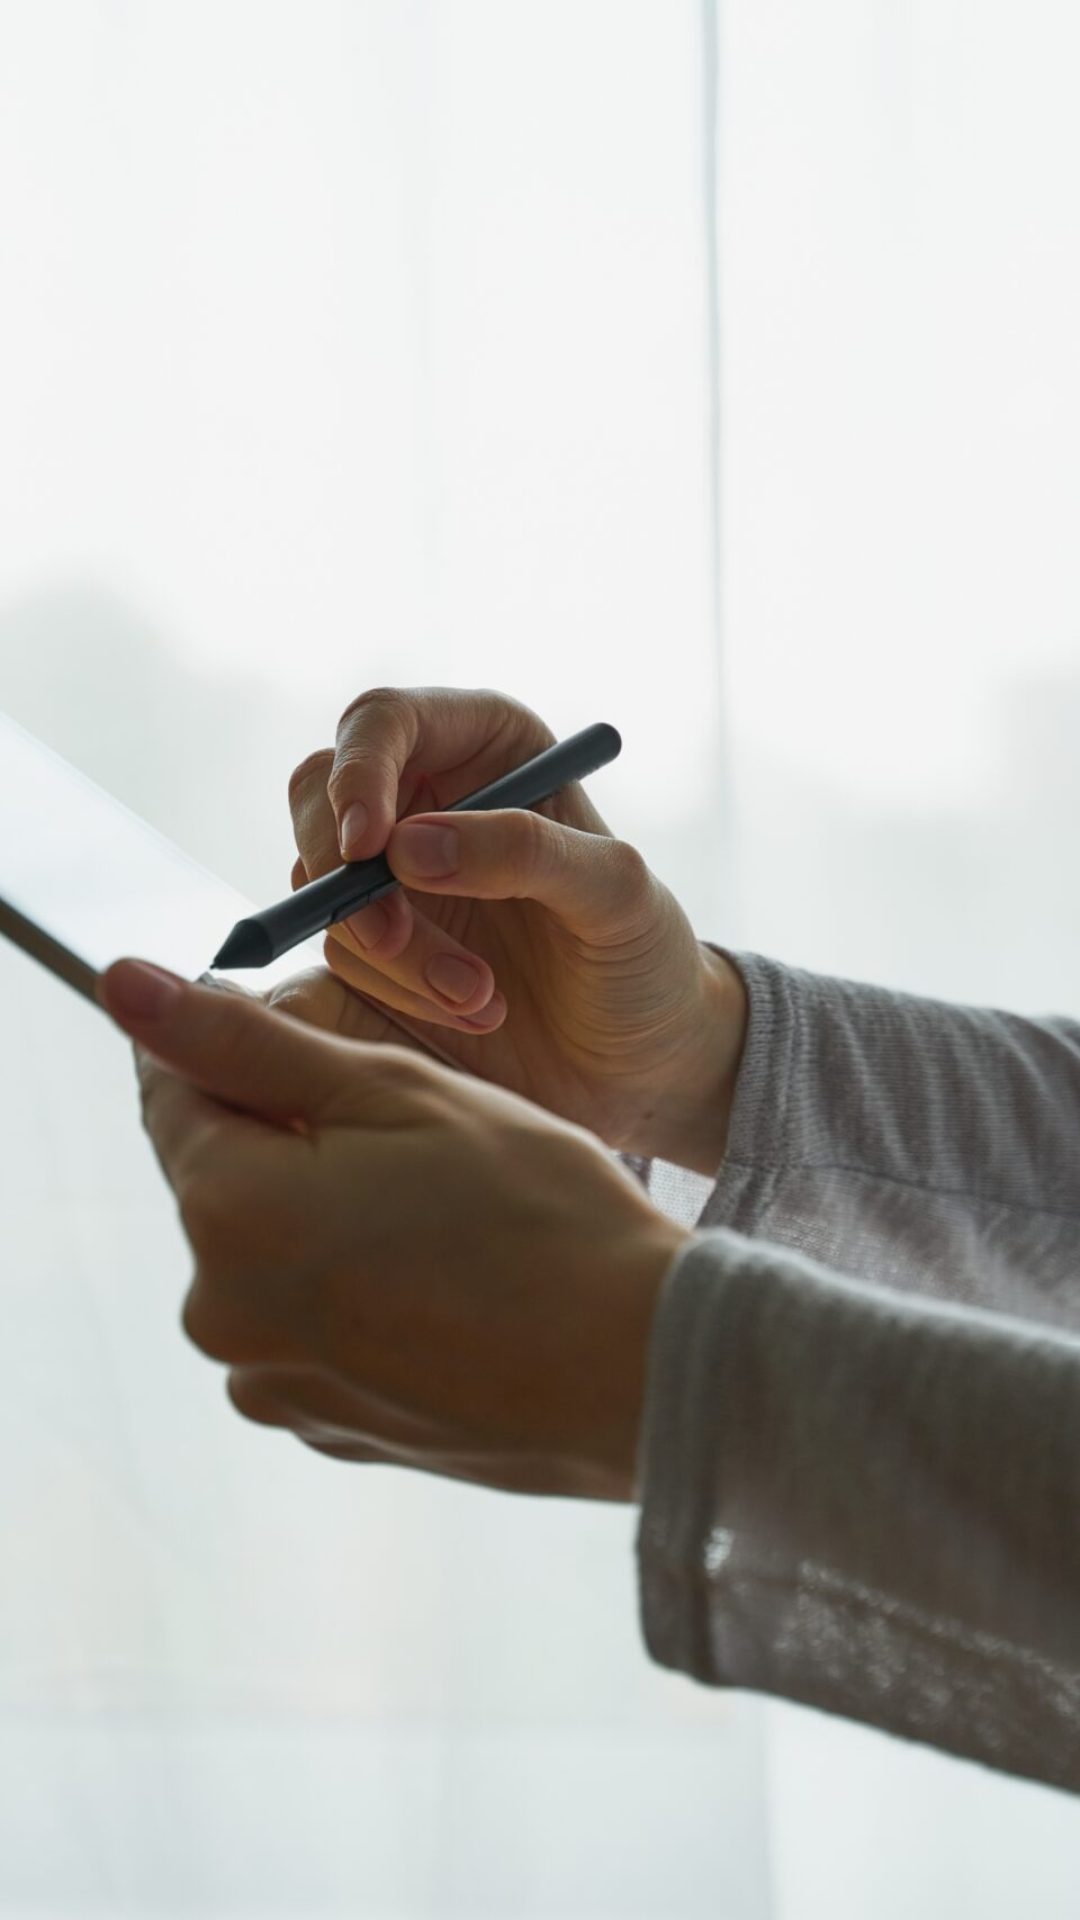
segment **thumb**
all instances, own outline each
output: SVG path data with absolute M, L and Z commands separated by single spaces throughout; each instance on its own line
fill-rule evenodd
M 421 891 L 480 899 L 532 899 L 548 908 L 563 925 L 585 938 L 615 936 L 640 926 L 655 904 L 655 881 L 643 857 L 635 847 L 610 835 L 582 831 L 525 808 L 465 811 L 411 816 L 394 827 L 384 853 L 392 870 L 405 886 Z
M 394 1098 L 395 1075 L 382 1073 L 380 1056 L 397 1050 L 339 1040 L 270 1009 L 254 998 L 191 983 L 148 963 L 124 958 L 97 978 L 97 999 L 114 1021 L 154 1059 L 217 1099 L 243 1111 L 277 1122 L 343 1123 L 352 1120 L 394 1125 L 401 1096 Z

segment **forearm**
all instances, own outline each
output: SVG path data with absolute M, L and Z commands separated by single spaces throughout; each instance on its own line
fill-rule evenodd
M 717 1178 L 698 1220 L 691 1244 L 676 1256 L 653 1325 L 642 1447 L 642 1600 L 647 1639 L 656 1658 L 713 1682 L 771 1690 L 996 1764 L 1080 1790 L 1080 1531 L 1074 1427 L 1080 1368 L 1080 1318 L 1080 1026 L 948 1004 L 784 967 L 759 955 L 733 955 L 749 991 L 749 1022 Z
M 1080 1791 L 1080 1464 L 1074 1429 L 1080 1394 L 1080 1343 L 1040 1328 L 851 1281 L 796 1253 L 722 1231 L 694 1235 L 675 1260 L 654 1323 L 640 1451 L 643 1506 L 638 1542 L 643 1626 L 652 1656 L 705 1682 L 773 1692 L 1053 1784 Z
M 1063 1018 L 1032 1019 L 991 1009 L 961 1006 L 789 968 L 756 954 L 737 954 L 751 1001 L 747 1036 L 729 1119 L 723 1164 L 697 1224 L 722 1225 L 804 1251 L 832 1267 L 907 1290 L 947 1297 L 1072 1328 L 1080 1326 L 1080 1025 Z

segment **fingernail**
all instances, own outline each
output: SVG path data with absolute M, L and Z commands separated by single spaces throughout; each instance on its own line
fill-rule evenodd
M 109 971 L 107 991 L 110 1007 L 122 1017 L 143 1021 L 161 1019 L 170 1012 L 182 996 L 186 983 L 172 974 L 148 963 L 127 959 Z
M 340 833 L 341 849 L 345 860 L 359 858 L 360 847 L 368 822 L 368 807 L 361 801 L 354 801 L 346 809 L 341 822 Z
M 430 985 L 445 997 L 456 1002 L 463 1002 L 475 995 L 480 979 L 479 970 L 469 962 L 447 954 L 440 954 L 430 959 L 425 970 L 425 977 Z
M 382 937 L 388 925 L 388 916 L 384 907 L 378 903 L 374 904 L 349 917 L 346 923 L 364 949 L 371 949 Z
M 406 823 L 398 827 L 395 842 L 395 857 L 412 872 L 421 877 L 444 877 L 456 872 L 459 855 L 459 837 L 456 829 L 426 824 Z
M 468 1017 L 461 1015 L 457 1016 L 463 1026 L 480 1031 L 485 1031 L 498 1024 L 506 1010 L 505 997 L 496 990 L 487 1006 L 479 1010 L 473 1015 Z

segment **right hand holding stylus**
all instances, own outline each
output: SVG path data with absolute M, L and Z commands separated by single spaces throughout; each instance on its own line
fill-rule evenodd
M 736 969 L 698 941 L 682 908 L 633 847 L 615 838 L 578 782 L 532 810 L 438 812 L 554 743 L 555 735 L 533 711 L 498 691 L 427 688 L 376 688 L 354 699 L 339 722 L 336 748 L 311 755 L 291 776 L 290 801 L 299 856 L 292 879 L 298 886 L 349 860 L 385 853 L 402 886 L 330 931 L 324 948 L 328 965 L 371 1009 L 370 1032 L 347 1021 L 358 1037 L 411 1038 L 432 1054 L 586 1127 L 616 1150 L 661 1157 L 710 1175 L 719 1167 L 747 1015 L 745 990 Z M 431 870 L 444 851 L 446 872 Z

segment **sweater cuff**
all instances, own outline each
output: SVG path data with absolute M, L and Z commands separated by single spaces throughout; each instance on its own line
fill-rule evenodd
M 699 1588 L 700 1544 L 712 1505 L 711 1490 L 699 1483 L 704 1439 L 715 1418 L 715 1378 L 712 1331 L 723 1283 L 717 1253 L 736 1237 L 719 1230 L 709 1232 L 709 1253 L 703 1254 L 704 1235 L 695 1231 L 677 1253 L 665 1277 L 652 1324 L 638 1449 L 636 1483 L 640 1492 L 641 1510 L 637 1539 L 640 1622 L 649 1654 L 660 1664 L 703 1677 L 709 1665 L 704 1642 L 705 1612 Z
M 760 1166 L 779 1166 L 791 1159 L 793 1143 L 790 1139 L 791 1088 L 797 1075 L 802 1035 L 799 1014 L 799 971 L 756 953 L 731 951 L 713 942 L 703 942 L 739 972 L 748 995 L 748 1022 L 729 1123 L 725 1161 Z

